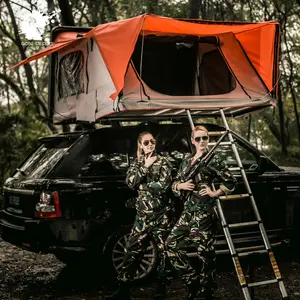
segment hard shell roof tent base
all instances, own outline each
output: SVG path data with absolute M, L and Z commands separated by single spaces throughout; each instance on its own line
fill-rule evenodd
M 264 226 L 259 212 L 244 168 L 241 161 L 235 142 L 222 108 L 220 110 L 220 114 L 222 118 L 226 132 L 220 132 L 221 136 L 212 148 L 204 158 L 204 165 L 208 164 L 213 157 L 216 149 L 223 141 L 227 136 L 238 165 L 238 166 L 234 171 L 238 170 L 241 174 L 247 194 L 240 194 L 226 195 L 218 197 L 216 201 L 217 205 L 217 213 L 220 219 L 222 227 L 234 265 L 241 289 L 245 300 L 254 300 L 254 292 L 253 288 L 257 286 L 266 285 L 277 283 L 282 297 L 282 299 L 288 299 L 287 291 L 283 282 L 280 271 L 273 252 Z M 240 257 L 257 255 L 259 254 L 267 254 L 269 258 L 275 276 L 271 279 L 257 282 L 247 282 L 240 261 Z M 264 243 L 263 248 L 265 249 L 254 250 L 246 252 L 236 248 L 235 247 L 231 234 L 230 229 L 235 228 L 241 228 L 252 227 L 257 226 L 260 231 L 261 236 Z M 228 224 L 223 210 L 221 202 L 226 201 L 238 199 L 242 202 L 249 198 L 256 219 L 255 221 L 239 223 Z M 186 109 L 187 116 L 192 129 L 194 128 L 193 120 L 190 111 Z M 234 168 L 229 168 L 230 170 Z

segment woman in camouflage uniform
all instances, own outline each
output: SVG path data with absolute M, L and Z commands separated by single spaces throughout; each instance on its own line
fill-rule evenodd
M 166 213 L 170 208 L 168 200 L 165 196 L 167 190 L 171 184 L 171 175 L 172 167 L 167 158 L 155 153 L 155 146 L 156 142 L 151 133 L 145 131 L 139 135 L 137 143 L 137 157 L 128 170 L 126 180 L 129 187 L 138 191 L 138 196 L 136 202 L 136 210 L 137 212 L 135 220 L 127 246 L 127 252 L 124 264 L 118 277 L 119 289 L 112 299 L 130 299 L 129 288 L 129 284 L 134 276 L 140 260 L 143 256 L 145 237 L 150 233 L 153 237 L 156 243 L 158 251 L 158 277 L 162 279 L 165 273 L 164 269 L 166 252 L 165 249 L 165 241 L 171 229 L 169 221 Z M 158 299 L 166 292 L 162 290 L 163 285 L 159 285 L 155 298 Z
M 190 155 L 182 161 L 178 171 L 178 174 L 172 185 L 173 192 L 178 196 L 182 196 L 185 200 L 183 212 L 166 241 L 167 252 L 172 264 L 186 282 L 188 290 L 188 295 L 187 299 L 211 299 L 213 288 L 215 288 L 214 274 L 215 270 L 215 253 L 213 245 L 215 236 L 216 224 L 216 217 L 214 211 L 214 198 L 233 191 L 235 183 L 235 179 L 230 173 L 225 163 L 216 155 L 206 168 L 202 162 L 207 152 L 207 147 L 209 138 L 207 129 L 202 126 L 196 126 L 192 132 L 191 140 L 196 149 L 195 153 Z M 194 261 L 187 256 L 187 247 L 197 247 L 198 260 Z M 216 191 L 212 190 L 212 185 L 213 181 L 217 186 Z

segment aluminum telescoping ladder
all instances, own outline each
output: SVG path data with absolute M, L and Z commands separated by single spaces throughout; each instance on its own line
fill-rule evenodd
M 233 137 L 228 125 L 225 115 L 222 109 L 219 110 L 226 130 L 210 151 L 208 155 L 208 162 L 210 156 L 212 156 L 215 150 L 219 145 L 226 144 L 230 144 L 237 161 L 238 167 L 230 169 L 236 171 L 240 171 L 246 190 L 246 194 L 220 196 L 216 201 L 218 212 L 221 222 L 222 227 L 232 258 L 238 279 L 245 299 L 248 300 L 253 300 L 250 295 L 249 288 L 276 283 L 278 283 L 281 294 L 283 299 L 288 299 L 288 296 L 273 252 L 266 232 L 263 224 L 252 192 L 243 166 Z M 245 256 L 256 254 L 264 254 L 262 253 L 268 254 L 275 278 L 258 282 L 247 283 L 239 258 Z M 263 240 L 265 249 L 261 250 L 253 250 L 249 252 L 238 252 L 235 247 L 231 236 L 230 229 L 233 228 L 242 228 L 251 226 L 258 225 Z M 231 224 L 227 224 L 227 222 L 222 208 L 221 201 L 232 200 L 235 199 L 250 199 L 256 219 L 255 221 Z M 186 110 L 191 127 L 194 128 L 193 121 L 189 110 Z M 227 135 L 229 142 L 223 142 L 223 141 Z

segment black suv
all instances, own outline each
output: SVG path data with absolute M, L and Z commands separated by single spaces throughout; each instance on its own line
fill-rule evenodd
M 106 266 L 104 270 L 110 270 L 115 274 L 122 265 L 125 243 L 135 216 L 134 203 L 136 193 L 128 188 L 124 180 L 127 169 L 135 156 L 137 144 L 136 140 L 139 133 L 146 130 L 152 132 L 157 138 L 157 151 L 168 155 L 174 166 L 174 175 L 183 156 L 191 152 L 190 127 L 184 123 L 162 124 L 158 123 L 143 123 L 133 126 L 121 126 L 119 122 L 112 126 L 86 131 L 81 131 L 40 138 L 41 145 L 33 153 L 4 183 L 4 198 L 3 209 L 0 213 L 0 232 L 3 239 L 8 242 L 31 251 L 45 253 L 54 253 L 58 259 L 67 264 L 77 264 L 83 261 L 83 257 L 89 258 L 94 263 L 96 259 Z M 300 172 L 289 172 L 279 167 L 245 139 L 233 133 L 242 162 L 244 166 L 260 212 L 272 245 L 279 245 L 284 241 L 298 242 L 296 232 L 300 227 L 295 214 L 300 207 L 299 191 L 300 181 Z M 234 223 L 250 221 L 254 218 L 249 200 L 240 200 L 225 201 L 224 208 L 228 223 Z M 263 244 L 259 231 L 255 228 L 248 230 L 236 229 L 232 234 L 237 247 L 259 247 Z M 141 279 L 151 273 L 156 261 L 156 249 L 154 243 L 149 239 L 149 246 L 136 277 Z M 223 145 L 218 149 L 230 167 L 236 167 L 237 163 L 230 146 Z M 229 252 L 221 229 L 215 243 L 217 253 Z M 237 172 L 238 183 L 235 193 L 245 193 L 241 178 Z M 203 124 L 212 132 L 224 131 L 224 128 L 215 125 Z M 180 214 L 180 205 L 177 205 L 177 214 Z M 180 204 L 180 200 L 176 198 L 175 203 Z

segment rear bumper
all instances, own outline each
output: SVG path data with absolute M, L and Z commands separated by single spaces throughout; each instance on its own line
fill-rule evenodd
M 86 241 L 88 238 L 89 229 L 85 220 L 67 220 L 51 219 L 39 220 L 16 217 L 5 211 L 0 211 L 0 234 L 3 240 L 19 247 L 33 252 L 52 253 L 62 250 L 73 251 L 85 251 L 89 245 Z

